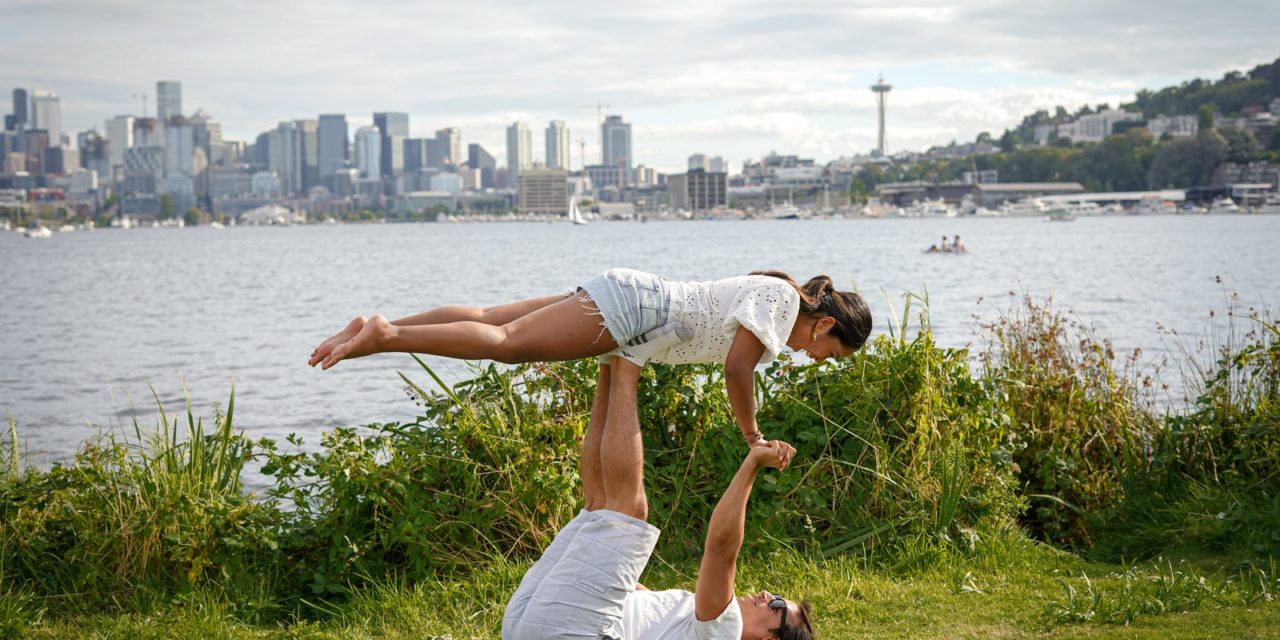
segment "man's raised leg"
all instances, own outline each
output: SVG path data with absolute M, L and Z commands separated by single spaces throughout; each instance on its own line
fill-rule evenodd
M 613 357 L 611 368 L 607 416 L 601 444 L 600 459 L 606 509 L 627 515 L 642 521 L 647 520 L 647 502 L 643 479 L 643 446 L 637 412 L 637 388 L 641 367 L 620 357 Z
M 587 430 L 584 439 L 581 462 L 581 475 L 585 511 L 594 511 L 605 507 L 606 501 L 602 474 L 601 455 L 601 445 L 609 408 L 609 398 L 611 391 L 611 367 L 607 364 L 600 364 L 598 379 Z

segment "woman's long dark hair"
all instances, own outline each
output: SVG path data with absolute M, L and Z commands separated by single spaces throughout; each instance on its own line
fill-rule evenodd
M 754 271 L 749 275 L 762 275 L 782 279 L 795 288 L 801 297 L 800 311 L 817 317 L 830 316 L 836 321 L 830 332 L 839 339 L 842 344 L 856 351 L 862 348 L 870 334 L 872 323 L 869 307 L 859 294 L 852 292 L 836 291 L 830 276 L 820 275 L 812 278 L 803 285 L 799 285 L 788 273 L 774 270 Z

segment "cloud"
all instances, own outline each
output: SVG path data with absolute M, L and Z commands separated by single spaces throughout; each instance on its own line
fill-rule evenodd
M 1250 67 L 1280 55 L 1273 32 L 1280 19 L 1280 3 L 1236 0 L 1207 4 L 1182 0 L 1129 2 L 1020 0 L 789 1 L 599 3 L 474 0 L 464 3 L 426 3 L 397 0 L 223 1 L 216 3 L 68 0 L 59 2 L 0 0 L 0 87 L 49 88 L 62 96 L 64 126 L 73 132 L 97 125 L 114 114 L 141 111 L 136 94 L 153 92 L 156 79 L 181 79 L 187 112 L 200 105 L 222 122 L 229 138 L 249 139 L 280 121 L 343 112 L 354 122 L 367 121 L 373 111 L 407 111 L 415 136 L 458 125 L 466 142 L 480 142 L 501 159 L 507 123 L 527 119 L 538 133 L 549 119 L 563 119 L 597 156 L 594 104 L 602 101 L 634 123 L 639 162 L 678 170 L 692 151 L 749 157 L 776 150 L 820 155 L 867 150 L 874 142 L 874 102 L 867 88 L 881 71 L 896 87 L 889 97 L 891 148 L 921 148 L 1011 126 L 1032 109 L 1123 101 L 1139 88 Z

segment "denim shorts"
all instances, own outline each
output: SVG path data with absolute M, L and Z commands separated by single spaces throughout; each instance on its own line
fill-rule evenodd
M 670 296 L 665 278 L 656 275 L 630 269 L 614 268 L 597 275 L 580 286 L 579 290 L 585 291 L 600 311 L 604 326 L 619 346 L 625 345 L 638 336 L 667 323 L 670 309 Z

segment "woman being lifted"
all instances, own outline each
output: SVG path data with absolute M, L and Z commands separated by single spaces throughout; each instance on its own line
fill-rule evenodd
M 754 368 L 775 359 L 785 346 L 819 360 L 846 357 L 862 347 L 872 328 L 869 308 L 859 294 L 834 290 L 831 278 L 821 274 L 800 286 L 786 273 L 771 270 L 709 282 L 672 282 L 660 276 L 629 269 L 611 269 L 588 280 L 572 294 L 541 297 L 488 308 L 445 306 L 390 322 L 381 315 L 354 318 L 343 330 L 326 340 L 312 353 L 308 364 L 328 369 L 342 360 L 386 352 L 411 352 L 463 359 L 488 359 L 506 363 L 570 360 L 596 356 L 620 356 L 640 366 L 649 361 L 671 364 L 724 362 L 727 393 L 736 420 L 748 445 L 768 444 L 755 423 Z

